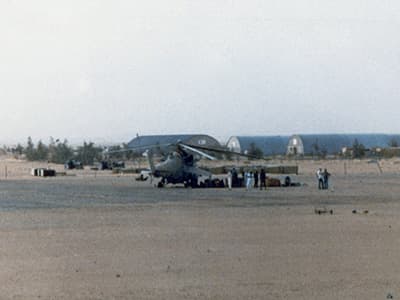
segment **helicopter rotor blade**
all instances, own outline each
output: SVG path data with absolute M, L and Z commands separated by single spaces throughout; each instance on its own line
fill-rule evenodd
M 268 161 L 271 159 L 257 157 L 253 155 L 245 154 L 228 150 L 215 148 L 202 146 L 195 146 L 191 145 L 192 148 L 195 148 L 200 151 L 201 150 L 213 152 L 217 153 L 235 155 L 249 158 L 256 159 L 260 159 Z
M 216 158 L 204 152 L 199 150 L 194 147 L 181 143 L 178 145 L 185 149 L 193 152 L 198 154 L 211 160 L 216 160 Z
M 143 152 L 153 149 L 163 147 L 168 147 L 175 146 L 175 144 L 167 143 L 169 144 L 156 144 L 140 146 L 127 148 L 126 149 L 114 150 L 105 149 L 105 153 L 110 154 L 127 152 L 132 151 L 138 151 L 143 150 Z

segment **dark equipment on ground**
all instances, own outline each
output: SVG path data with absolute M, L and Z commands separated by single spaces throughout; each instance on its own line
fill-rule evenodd
M 224 181 L 217 178 L 213 179 L 207 179 L 203 182 L 200 183 L 199 187 L 204 188 L 208 188 L 206 187 L 213 188 L 222 188 L 226 187 L 226 185 Z
M 329 209 L 325 207 L 315 207 L 314 209 L 314 213 L 319 215 L 324 214 L 328 214 L 328 213 L 332 215 L 333 214 L 333 210 L 331 209 Z
M 125 168 L 125 162 L 123 161 L 112 161 L 111 165 L 112 167 L 112 169 L 121 169 Z
M 112 161 L 104 160 L 99 162 L 94 166 L 90 168 L 93 170 L 117 170 L 117 171 L 125 168 L 125 162 L 121 161 Z
M 75 169 L 83 169 L 83 164 L 79 161 L 73 160 L 70 160 L 66 161 L 64 165 L 64 169 L 68 170 Z
M 45 177 L 52 177 L 56 176 L 56 171 L 52 169 L 44 168 L 35 168 L 31 170 L 31 174 L 32 176 Z
M 107 170 L 111 169 L 111 166 L 110 166 L 108 161 L 102 161 L 98 163 L 98 165 L 97 169 L 100 170 Z
M 137 181 L 145 181 L 149 178 L 148 174 L 146 175 L 143 173 L 142 173 L 137 177 L 134 179 Z

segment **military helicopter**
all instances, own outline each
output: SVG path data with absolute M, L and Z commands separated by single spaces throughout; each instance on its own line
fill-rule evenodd
M 218 159 L 204 151 L 210 152 L 230 154 L 249 157 L 253 157 L 252 156 L 221 149 L 190 145 L 189 145 L 179 141 L 177 143 L 160 145 L 160 144 L 143 147 L 139 147 L 116 151 L 110 151 L 108 154 L 119 152 L 132 151 L 138 151 L 143 150 L 148 160 L 150 169 L 145 172 L 153 178 L 161 178 L 157 185 L 158 187 L 162 187 L 168 184 L 184 184 L 185 187 L 198 187 L 198 177 L 211 178 L 212 173 L 196 166 L 197 161 L 202 158 L 206 158 L 210 160 L 214 160 Z M 153 159 L 154 153 L 154 149 L 158 149 L 162 147 L 169 150 L 167 154 L 159 163 L 155 164 Z
M 177 184 L 182 183 L 186 186 L 196 187 L 198 182 L 198 177 L 204 177 L 209 178 L 212 174 L 209 172 L 196 166 L 196 162 L 202 157 L 212 160 L 217 159 L 212 156 L 191 146 L 181 143 L 179 143 L 170 147 L 173 149 L 162 161 L 157 164 L 154 164 L 152 150 L 147 150 L 145 153 L 148 159 L 151 171 L 150 175 L 156 178 L 161 178 L 158 184 L 158 187 L 162 187 L 166 184 Z

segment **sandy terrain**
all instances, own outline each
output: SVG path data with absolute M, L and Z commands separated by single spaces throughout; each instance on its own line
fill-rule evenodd
M 257 190 L 193 189 L 176 188 L 154 189 L 148 183 L 136 182 L 132 176 L 122 176 L 78 170 L 75 176 L 51 178 L 31 178 L 27 173 L 31 167 L 41 165 L 11 160 L 1 160 L 0 167 L 0 299 L 386 299 L 389 293 L 396 299 L 400 298 L 400 184 L 400 164 L 395 160 L 381 162 L 382 175 L 376 164 L 366 161 L 347 162 L 345 167 L 343 161 L 299 161 L 300 173 L 298 178 L 305 186 L 293 188 L 275 188 L 261 192 Z M 317 167 L 326 167 L 333 174 L 329 191 L 317 191 L 314 173 Z M 325 207 L 333 210 L 333 215 L 316 215 L 314 208 Z M 7 179 L 2 171 L 7 164 Z M 61 170 L 63 166 L 51 166 Z

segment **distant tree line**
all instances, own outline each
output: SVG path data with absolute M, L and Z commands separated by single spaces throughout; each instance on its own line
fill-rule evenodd
M 311 154 L 313 158 L 315 157 L 319 159 L 325 159 L 328 153 L 327 149 L 325 147 L 321 147 L 319 144 L 318 139 L 312 144 L 312 150 Z
M 140 154 L 130 151 L 127 144 L 124 144 L 110 147 L 106 150 L 102 147 L 96 145 L 92 142 L 85 142 L 81 145 L 76 147 L 69 145 L 68 140 L 64 139 L 63 141 L 55 140 L 51 136 L 48 144 L 43 143 L 41 139 L 36 143 L 34 143 L 31 137 L 28 137 L 26 146 L 19 144 L 14 148 L 9 149 L 16 157 L 23 156 L 29 161 L 46 161 L 52 163 L 63 164 L 69 160 L 74 160 L 79 161 L 84 165 L 92 165 L 97 161 L 101 161 L 105 159 L 122 160 L 127 160 L 134 159 L 141 156 Z
M 29 136 L 25 147 L 19 144 L 11 150 L 16 156 L 20 156 L 24 155 L 27 160 L 32 161 L 47 161 L 53 163 L 62 164 L 71 159 L 80 161 L 85 165 L 90 165 L 94 163 L 94 161 L 101 161 L 103 153 L 103 148 L 97 146 L 92 142 L 84 142 L 83 145 L 74 148 L 70 146 L 67 140 L 61 141 L 50 138 L 49 144 L 45 144 L 40 140 L 35 144 Z
M 388 142 L 387 147 L 376 147 L 368 148 L 357 139 L 355 139 L 350 146 L 345 148 L 343 152 L 336 153 L 335 156 L 336 157 L 351 159 L 374 158 L 387 158 L 400 157 L 400 148 L 397 140 L 393 139 Z M 320 145 L 317 138 L 311 146 L 311 151 L 306 155 L 316 159 L 324 159 L 328 157 L 328 152 L 325 147 Z
M 394 139 L 390 140 L 386 148 L 376 148 L 368 149 L 361 143 L 356 139 L 355 139 L 352 146 L 351 151 L 346 155 L 349 157 L 355 159 L 361 159 L 367 157 L 384 158 L 388 158 L 399 157 L 400 155 L 400 149 L 396 140 Z

